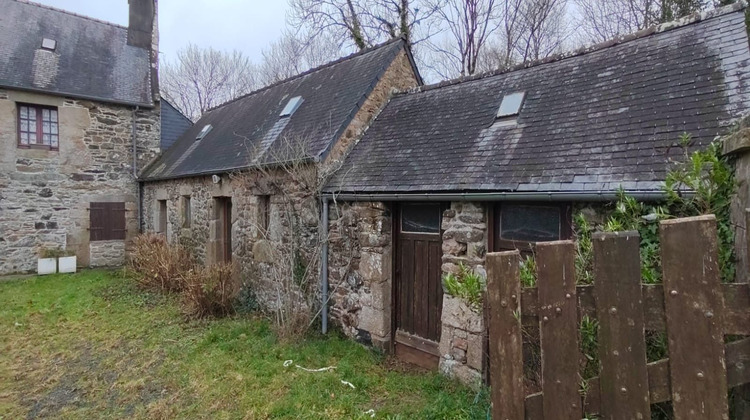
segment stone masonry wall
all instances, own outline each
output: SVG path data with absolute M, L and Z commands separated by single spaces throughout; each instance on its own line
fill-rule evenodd
M 473 385 L 480 384 L 483 364 L 483 346 L 485 330 L 484 320 L 481 311 L 476 312 L 461 300 L 444 293 L 441 322 L 442 330 L 439 348 L 441 356 L 440 369 L 446 375 L 459 378 L 462 382 Z M 442 225 L 444 230 L 443 237 L 443 262 L 442 269 L 443 273 L 458 273 L 460 263 L 486 278 L 485 259 L 487 248 L 487 209 L 482 203 L 462 202 L 452 202 L 450 208 L 444 211 Z
M 332 320 L 339 325 L 346 334 L 365 344 L 384 349 L 390 348 L 391 334 L 392 241 L 391 236 L 392 216 L 389 208 L 386 204 L 378 202 L 330 203 L 329 216 L 329 286 L 331 296 L 330 311 Z
M 125 249 L 126 243 L 115 245 L 92 244 L 89 240 L 89 202 L 126 202 L 127 242 L 137 234 L 137 185 L 133 176 L 132 131 L 133 111 L 130 107 L 8 90 L 0 90 L 0 274 L 35 271 L 38 250 L 42 247 L 66 248 L 75 252 L 80 266 L 107 265 L 120 262 L 122 258 L 115 258 L 113 254 Z M 59 122 L 59 151 L 17 148 L 17 103 L 26 103 L 57 107 Z M 137 158 L 140 169 L 158 153 L 160 130 L 158 107 L 152 110 L 142 109 L 136 113 Z
M 273 246 L 292 240 L 290 232 L 295 231 L 295 239 L 301 241 L 302 257 L 306 264 L 317 267 L 319 256 L 317 252 L 319 215 L 316 197 L 310 195 L 282 171 L 264 172 L 249 171 L 236 174 L 222 176 L 220 182 L 216 183 L 208 176 L 149 182 L 144 185 L 144 222 L 146 232 L 156 232 L 159 225 L 159 200 L 167 200 L 167 229 L 165 233 L 169 242 L 180 244 L 191 250 L 201 264 L 210 264 L 218 262 L 214 241 L 217 233 L 212 223 L 215 219 L 215 198 L 231 197 L 232 209 L 231 231 L 232 261 L 238 262 L 244 282 L 254 282 L 252 287 L 264 309 L 273 310 L 278 307 L 277 285 L 267 280 L 270 266 L 274 261 Z M 260 196 L 270 196 L 268 232 L 264 232 L 259 228 L 261 224 Z M 183 216 L 184 196 L 190 197 L 190 224 L 186 225 Z M 317 294 L 317 271 L 314 272 L 316 284 L 310 285 Z M 303 301 L 312 296 L 299 296 Z M 293 206 L 293 210 L 287 207 L 290 202 Z
M 402 50 L 382 76 L 370 94 L 338 141 L 334 145 L 329 155 L 323 164 L 321 172 L 324 176 L 339 167 L 342 160 L 361 137 L 371 122 L 383 108 L 394 93 L 400 91 L 404 91 L 417 86 L 417 79 L 409 59 L 405 51 Z

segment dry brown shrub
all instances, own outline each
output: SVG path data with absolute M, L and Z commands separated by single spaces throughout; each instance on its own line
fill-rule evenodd
M 201 267 L 196 267 L 183 273 L 184 288 L 182 292 L 186 311 L 189 315 L 199 318 L 213 316 L 222 317 L 234 313 L 234 305 L 240 290 L 240 282 L 234 265 L 230 263 L 224 263 Z
M 183 247 L 168 244 L 165 237 L 161 234 L 141 234 L 135 239 L 134 248 L 129 260 L 129 269 L 133 272 L 138 283 L 141 287 L 162 292 L 177 292 L 183 289 L 183 273 L 195 268 L 195 261 L 190 252 Z

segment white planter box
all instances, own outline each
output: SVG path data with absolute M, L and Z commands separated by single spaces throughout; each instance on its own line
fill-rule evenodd
M 53 258 L 38 258 L 38 268 L 37 273 L 40 275 L 53 274 L 57 272 L 57 259 Z
M 77 260 L 76 256 L 72 256 L 68 257 L 60 257 L 58 260 L 59 273 L 75 273 L 77 268 Z

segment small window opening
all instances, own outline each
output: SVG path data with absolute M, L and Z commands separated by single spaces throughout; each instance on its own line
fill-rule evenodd
M 401 209 L 401 232 L 406 233 L 433 234 L 439 234 L 442 215 L 440 204 L 423 203 L 417 204 L 404 204 Z
M 56 47 L 56 40 L 51 39 L 47 38 L 43 38 L 41 48 L 47 50 L 51 51 L 55 51 Z
M 290 99 L 280 114 L 280 117 L 289 117 L 300 107 L 304 100 L 301 96 L 297 96 Z
M 258 226 L 261 236 L 267 236 L 270 222 L 270 195 L 259 195 L 258 198 Z
M 188 194 L 181 197 L 182 223 L 182 228 L 191 228 L 191 198 Z
M 206 124 L 208 125 L 205 125 L 196 137 L 196 141 L 198 141 L 204 138 L 212 129 L 213 128 L 211 124 Z
M 523 104 L 525 97 L 525 92 L 516 92 L 504 96 L 497 114 L 496 117 L 499 118 L 510 117 L 518 115 Z

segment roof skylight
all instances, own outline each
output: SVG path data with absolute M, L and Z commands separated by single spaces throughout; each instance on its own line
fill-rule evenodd
M 280 114 L 280 117 L 289 117 L 300 107 L 304 100 L 301 96 L 297 96 L 290 99 Z
M 516 92 L 505 95 L 503 99 L 497 114 L 496 117 L 499 118 L 515 116 L 519 114 L 525 98 L 525 92 Z
M 56 40 L 47 38 L 43 38 L 41 46 L 42 49 L 45 49 L 50 51 L 54 51 L 56 48 Z
M 208 124 L 204 126 L 196 137 L 196 141 L 203 139 L 212 129 L 213 128 L 211 124 Z

